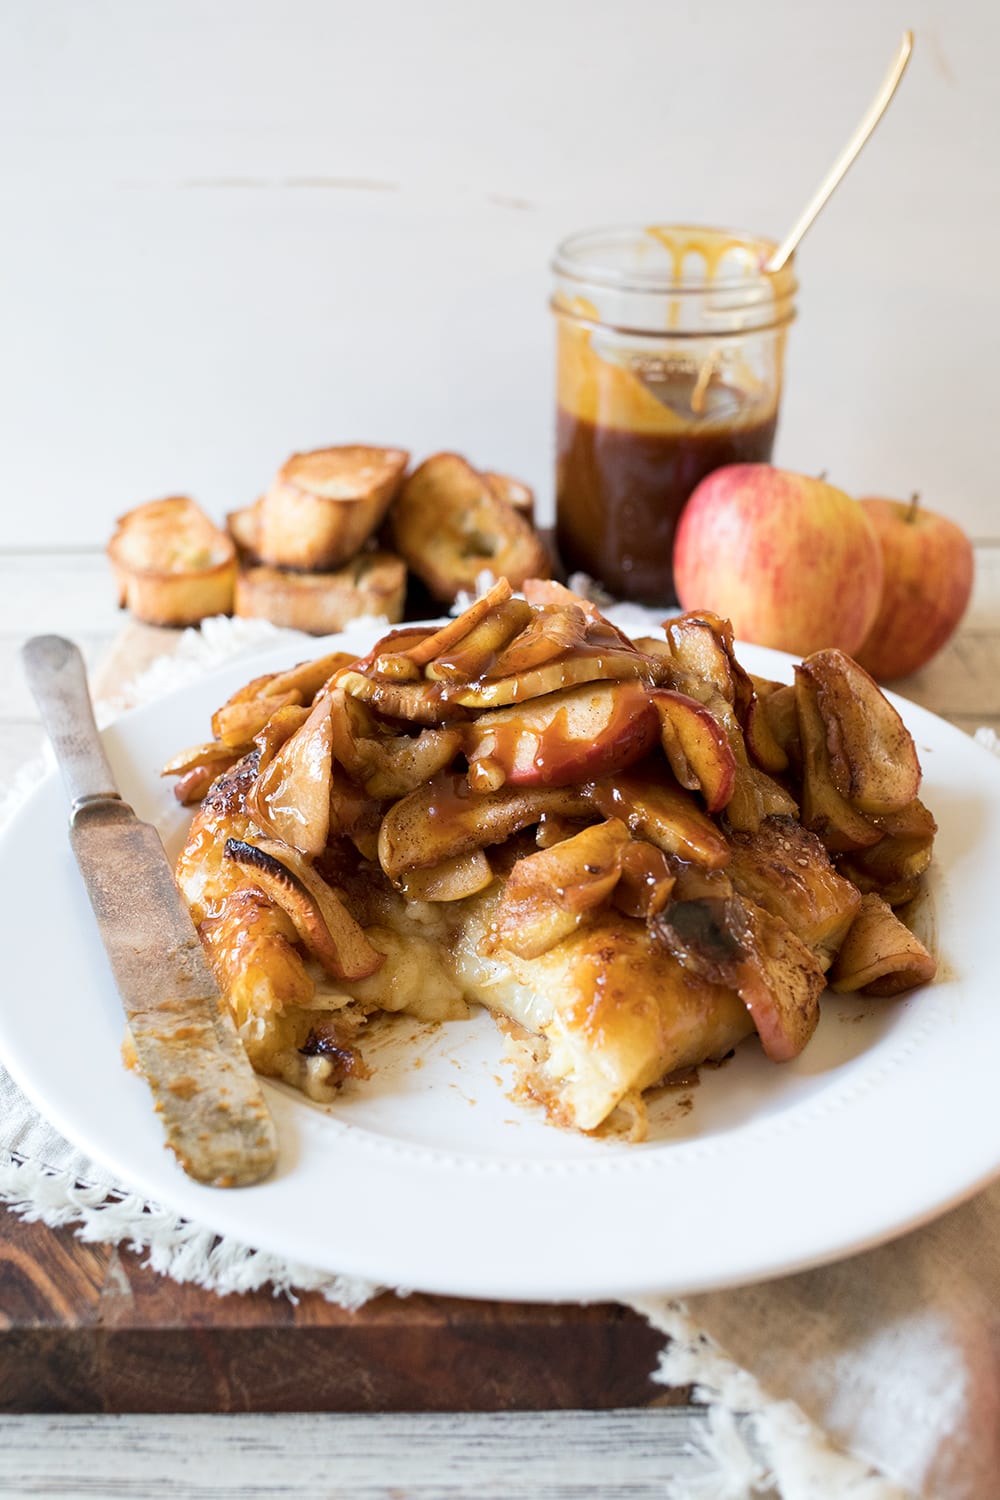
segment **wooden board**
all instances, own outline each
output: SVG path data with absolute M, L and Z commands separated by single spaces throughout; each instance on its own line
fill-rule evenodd
M 352 1315 L 310 1292 L 294 1302 L 266 1291 L 225 1297 L 175 1283 L 144 1267 L 135 1252 L 81 1243 L 70 1230 L 25 1224 L 9 1212 L 0 1216 L 0 1412 L 364 1412 L 601 1409 L 646 1405 L 664 1393 L 648 1379 L 663 1341 L 633 1312 L 609 1304 L 585 1308 L 384 1295 Z M 668 1399 L 680 1405 L 688 1392 L 675 1390 Z

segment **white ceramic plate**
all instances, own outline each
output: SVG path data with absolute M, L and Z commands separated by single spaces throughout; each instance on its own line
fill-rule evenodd
M 279 1169 L 267 1184 L 227 1193 L 187 1180 L 165 1148 L 144 1083 L 121 1066 L 122 1012 L 66 837 L 66 804 L 55 773 L 37 789 L 2 839 L 5 980 L 0 1008 L 0 1054 L 21 1085 L 66 1136 L 144 1192 L 220 1232 L 299 1261 L 392 1284 L 449 1294 L 518 1299 L 585 1299 L 706 1289 L 776 1275 L 870 1246 L 935 1215 L 975 1191 L 1000 1170 L 996 1101 L 1000 1024 L 996 974 L 996 884 L 1000 867 L 1000 763 L 942 720 L 896 699 L 918 745 L 925 773 L 923 796 L 941 825 L 924 916 L 941 961 L 937 982 L 898 1001 L 824 997 L 821 1026 L 801 1058 L 783 1067 L 767 1063 L 754 1041 L 692 1089 L 665 1093 L 652 1105 L 650 1140 L 640 1145 L 566 1134 L 510 1100 L 498 1034 L 486 1014 L 431 1030 L 399 1019 L 374 1044 L 374 1078 L 347 1087 L 335 1107 L 317 1108 L 283 1086 L 267 1085 L 282 1142 Z M 210 713 L 248 677 L 294 660 L 286 646 L 240 663 L 121 719 L 104 737 L 125 798 L 159 827 L 173 855 L 187 822 L 157 772 L 167 755 L 207 736 Z M 739 657 L 754 672 L 789 679 L 789 659 L 744 646 Z

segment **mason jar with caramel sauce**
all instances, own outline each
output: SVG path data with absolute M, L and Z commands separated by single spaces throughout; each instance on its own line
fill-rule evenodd
M 556 522 L 559 553 L 568 571 L 584 570 L 620 598 L 658 605 L 674 602 L 672 553 L 675 528 L 689 495 L 704 475 L 725 464 L 770 460 L 778 417 L 786 330 L 794 316 L 795 275 L 790 263 L 773 276 L 762 269 L 774 243 L 745 233 L 686 226 L 593 230 L 566 239 L 556 252 L 553 305 L 557 326 L 557 433 Z

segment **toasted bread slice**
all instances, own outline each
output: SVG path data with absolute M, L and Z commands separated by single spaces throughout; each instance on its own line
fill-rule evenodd
M 262 497 L 251 505 L 227 514 L 226 521 L 228 531 L 237 549 L 237 553 L 241 560 L 257 560 L 257 540 L 260 512 L 263 501 Z
M 474 469 L 463 457 L 453 453 L 439 453 L 426 460 L 406 481 L 390 514 L 391 529 L 400 554 L 438 600 L 451 603 L 460 590 L 474 590 L 478 575 L 485 570 L 507 578 L 515 589 L 529 576 L 548 577 L 550 566 L 547 551 L 527 520 L 500 494 L 501 484 Z
M 387 552 L 363 552 L 339 570 L 323 573 L 305 573 L 274 568 L 266 565 L 252 565 L 241 568 L 236 581 L 235 612 L 238 616 L 266 618 L 275 624 L 319 635 L 336 632 L 352 620 L 365 615 L 380 616 L 395 624 L 402 619 L 406 588 L 406 569 L 403 560 Z
M 499 497 L 512 507 L 530 523 L 534 524 L 535 495 L 532 489 L 521 481 L 511 476 L 495 471 L 485 471 L 483 477 Z
M 197 623 L 207 616 L 232 612 L 237 567 L 235 545 L 187 496 L 173 496 L 139 506 L 120 517 L 107 550 L 119 592 L 119 602 L 145 623 L 168 626 L 184 626 Z
M 410 456 L 404 450 L 354 445 L 348 445 L 292 455 L 256 509 L 256 544 L 253 550 L 263 563 L 317 573 L 334 569 L 352 557 L 379 526 L 400 485 Z

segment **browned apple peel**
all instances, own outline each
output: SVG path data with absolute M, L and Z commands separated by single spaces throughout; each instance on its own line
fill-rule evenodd
M 620 879 L 622 855 L 631 841 L 627 827 L 616 818 L 588 827 L 550 847 L 518 860 L 506 881 L 493 920 L 491 934 L 495 942 L 528 960 L 548 951 L 577 928 L 587 915 L 608 899 Z
M 658 736 L 658 715 L 644 686 L 634 682 L 596 682 L 543 696 L 528 703 L 482 714 L 463 731 L 464 750 L 469 760 L 471 784 L 495 790 L 499 785 L 562 785 L 582 783 L 629 766 L 650 752 Z
M 936 973 L 936 962 L 920 941 L 895 915 L 887 903 L 874 893 L 866 893 L 862 898 L 860 908 L 831 969 L 830 980 L 833 990 L 840 992 L 862 991 L 872 996 L 889 997 L 931 981 Z
M 827 724 L 819 709 L 816 690 L 811 675 L 797 666 L 795 687 L 802 756 L 801 812 L 804 825 L 816 833 L 830 852 L 845 852 L 871 847 L 883 837 L 882 830 L 858 811 L 842 796 L 834 782 L 827 740 Z
M 732 796 L 736 780 L 737 762 L 724 728 L 704 705 L 682 693 L 660 688 L 649 695 L 659 715 L 662 746 L 675 776 L 684 788 L 701 791 L 709 813 L 718 812 L 727 805 Z
M 385 958 L 368 941 L 362 928 L 348 912 L 333 889 L 316 874 L 298 851 L 284 844 L 263 840 L 254 843 L 228 838 L 225 847 L 225 857 L 237 863 L 253 884 L 289 916 L 301 941 L 331 977 L 352 980 L 368 977 L 380 967 Z
M 904 809 L 918 793 L 921 776 L 915 745 L 900 716 L 867 672 L 840 650 L 824 650 L 809 657 L 796 669 L 797 679 L 808 681 L 825 728 L 828 766 L 833 785 L 839 794 L 863 815 L 881 815 Z

